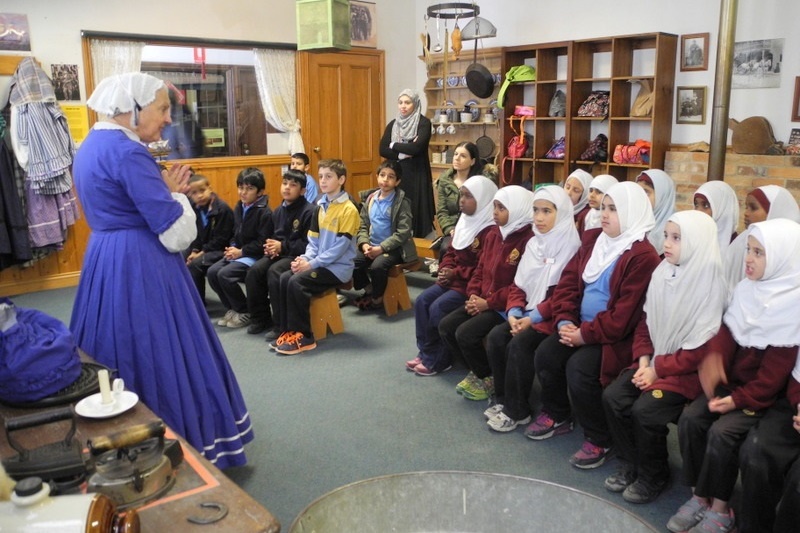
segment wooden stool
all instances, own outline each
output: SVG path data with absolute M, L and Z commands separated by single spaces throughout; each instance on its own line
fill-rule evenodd
M 341 289 L 348 290 L 352 288 L 352 279 L 349 282 L 327 290 L 320 294 L 312 296 L 310 306 L 310 319 L 312 332 L 316 340 L 324 339 L 327 335 L 328 328 L 332 335 L 342 333 L 344 329 L 341 313 L 337 297 L 337 289 Z
M 414 241 L 416 247 L 417 255 L 421 258 L 438 259 L 438 251 L 434 250 L 430 248 L 433 242 L 432 240 L 421 238 L 416 238 L 415 236 Z
M 387 286 L 383 298 L 384 309 L 387 317 L 394 316 L 399 310 L 407 310 L 411 308 L 411 303 L 406 280 L 403 270 L 416 271 L 421 267 L 422 261 L 418 259 L 412 262 L 396 265 L 389 269 Z

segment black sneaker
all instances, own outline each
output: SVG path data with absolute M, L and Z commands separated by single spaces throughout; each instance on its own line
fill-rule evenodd
M 247 329 L 247 333 L 253 335 L 259 334 L 263 332 L 267 329 L 267 323 L 261 322 L 251 322 Z
M 605 488 L 611 492 L 618 493 L 625 491 L 626 488 L 635 482 L 636 478 L 636 470 L 633 464 L 624 461 L 620 461 L 615 472 L 606 478 L 604 484 Z
M 622 495 L 624 500 L 631 503 L 642 504 L 652 502 L 662 493 L 669 483 L 669 477 L 667 476 L 658 478 L 646 479 L 640 476 L 624 490 Z

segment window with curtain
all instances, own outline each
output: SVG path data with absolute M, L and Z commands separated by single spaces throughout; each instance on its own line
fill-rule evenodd
M 223 41 L 211 41 L 151 36 L 136 36 L 117 34 L 96 34 L 83 31 L 84 47 L 90 49 L 93 79 L 87 80 L 88 92 L 104 77 L 112 73 L 137 70 L 153 75 L 168 83 L 172 108 L 172 124 L 162 131 L 162 137 L 169 142 L 169 152 L 164 155 L 164 159 L 182 159 L 204 157 L 261 155 L 287 152 L 293 134 L 279 123 L 277 128 L 272 126 L 265 115 L 256 74 L 256 63 L 253 49 L 280 49 L 294 56 L 294 45 Z M 134 67 L 138 60 L 139 68 Z

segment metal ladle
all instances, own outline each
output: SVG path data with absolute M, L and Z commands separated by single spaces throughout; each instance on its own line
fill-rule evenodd
M 440 28 L 440 18 L 438 14 L 436 18 L 437 36 L 437 44 L 434 46 L 433 51 L 437 53 L 441 52 L 442 50 Z

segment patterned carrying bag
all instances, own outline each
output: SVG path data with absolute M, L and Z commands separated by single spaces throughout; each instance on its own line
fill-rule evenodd
M 563 136 L 554 143 L 544 156 L 545 159 L 565 159 L 565 137 Z
M 586 99 L 581 105 L 578 110 L 578 116 L 583 117 L 607 117 L 609 110 L 609 91 L 592 91 Z
M 604 134 L 600 133 L 595 138 L 581 154 L 578 159 L 582 161 L 593 161 L 595 162 L 606 161 L 608 156 L 608 137 Z

